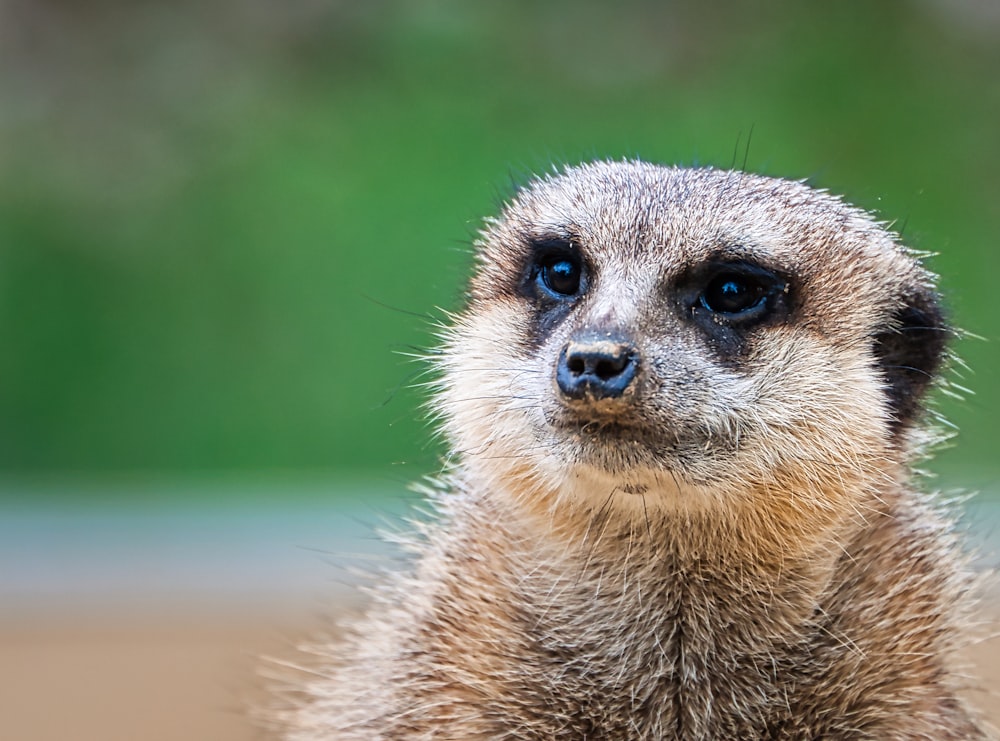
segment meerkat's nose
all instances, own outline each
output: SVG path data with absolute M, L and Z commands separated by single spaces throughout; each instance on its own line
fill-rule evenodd
M 582 399 L 588 396 L 594 400 L 620 398 L 634 379 L 638 366 L 638 352 L 634 345 L 616 338 L 588 341 L 570 342 L 561 350 L 556 371 L 556 380 L 561 392 L 570 399 Z

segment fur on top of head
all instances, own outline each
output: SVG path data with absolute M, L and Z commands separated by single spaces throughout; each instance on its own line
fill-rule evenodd
M 939 370 L 947 335 L 931 274 L 872 216 L 806 184 L 738 172 L 658 166 L 634 161 L 585 164 L 536 180 L 520 191 L 481 232 L 467 307 L 444 334 L 440 388 L 435 404 L 454 452 L 500 491 L 546 500 L 546 508 L 571 501 L 596 510 L 613 491 L 624 508 L 641 493 L 642 508 L 755 507 L 771 499 L 772 510 L 844 511 L 843 497 L 861 503 L 872 480 L 899 477 L 927 386 Z

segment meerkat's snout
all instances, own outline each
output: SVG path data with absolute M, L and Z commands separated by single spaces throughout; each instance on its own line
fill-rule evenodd
M 623 336 L 599 339 L 584 339 L 571 341 L 560 352 L 556 368 L 556 381 L 561 394 L 569 400 L 591 399 L 595 401 L 621 398 L 633 383 L 639 366 L 639 354 L 635 345 Z

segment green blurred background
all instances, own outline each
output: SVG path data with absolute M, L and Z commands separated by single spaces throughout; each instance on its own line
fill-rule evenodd
M 803 2 L 464 2 L 457 0 L 346 2 L 24 0 L 0 3 L 0 496 L 10 501 L 36 497 L 149 499 L 204 496 L 205 482 L 241 482 L 211 489 L 224 499 L 298 491 L 319 499 L 360 480 L 393 489 L 436 469 L 438 456 L 412 384 L 423 367 L 405 355 L 433 343 L 433 320 L 461 304 L 471 240 L 483 216 L 494 212 L 513 184 L 558 162 L 637 156 L 659 162 L 731 166 L 810 181 L 896 222 L 910 246 L 941 253 L 933 259 L 958 325 L 977 335 L 956 348 L 970 368 L 959 382 L 976 392 L 961 402 L 942 397 L 941 408 L 963 433 L 935 462 L 945 484 L 996 489 L 999 467 L 992 430 L 999 408 L 996 288 L 1000 266 L 1000 4 L 973 0 Z

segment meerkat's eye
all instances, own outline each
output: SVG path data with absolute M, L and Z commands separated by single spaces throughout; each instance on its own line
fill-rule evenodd
M 739 261 L 719 264 L 710 264 L 698 270 L 688 279 L 690 308 L 692 315 L 710 319 L 712 325 L 740 326 L 745 327 L 763 320 L 784 305 L 788 286 L 787 281 L 771 270 L 751 263 Z
M 530 271 L 530 280 L 534 285 L 534 294 L 559 299 L 574 297 L 580 293 L 585 281 L 583 264 L 577 247 L 570 241 L 561 239 L 539 240 L 534 243 L 535 252 Z
M 539 276 L 545 286 L 553 293 L 565 296 L 575 295 L 578 291 L 580 286 L 581 271 L 578 263 L 567 257 L 558 257 L 542 262 L 539 268 Z
M 700 301 L 703 307 L 714 313 L 734 315 L 750 311 L 764 301 L 767 295 L 767 287 L 758 280 L 734 273 L 723 273 L 713 278 L 706 287 L 700 297 Z

